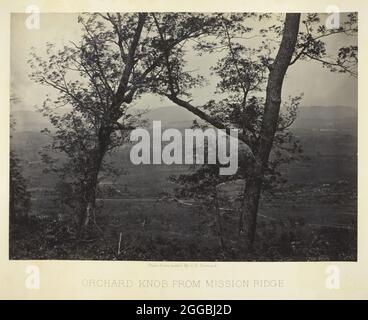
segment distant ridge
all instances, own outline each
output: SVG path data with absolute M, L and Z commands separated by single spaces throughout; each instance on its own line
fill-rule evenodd
M 192 123 L 194 119 L 198 119 L 199 118 L 189 111 L 181 107 L 174 105 L 170 106 L 166 106 L 154 109 L 147 112 L 143 117 L 144 118 L 150 121 L 155 121 L 160 120 L 165 126 L 183 123 Z
M 11 111 L 11 114 L 10 112 L 12 118 L 15 122 L 15 131 L 17 132 L 30 131 L 39 131 L 43 129 L 43 128 L 47 128 L 51 127 L 51 125 L 48 119 L 42 116 L 41 112 L 33 111 L 22 110 L 19 110 L 15 111 Z
M 340 106 L 330 106 L 328 107 L 314 106 L 299 107 L 299 113 L 294 125 L 295 128 L 299 128 L 310 127 L 314 125 L 321 126 L 334 124 L 335 123 L 356 122 L 357 116 L 357 109 L 352 107 Z M 148 120 L 148 121 L 161 120 L 164 127 L 175 127 L 179 128 L 190 127 L 194 119 L 198 119 L 198 117 L 182 107 L 171 105 L 157 108 L 150 110 L 141 117 Z M 18 111 L 11 111 L 11 115 L 16 122 L 16 131 L 39 131 L 45 127 L 50 128 L 50 124 L 47 118 L 43 117 L 41 113 L 34 111 L 16 110 Z
M 299 115 L 300 119 L 338 119 L 353 118 L 357 117 L 357 109 L 352 107 L 344 106 L 327 106 L 323 107 L 319 106 L 305 106 L 299 108 Z

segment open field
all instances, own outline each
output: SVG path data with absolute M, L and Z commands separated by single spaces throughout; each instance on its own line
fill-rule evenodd
M 23 241 L 11 254 L 12 258 L 69 259 L 158 260 L 198 260 L 260 260 L 264 261 L 283 260 L 293 261 L 316 260 L 356 260 L 356 200 L 345 193 L 343 205 L 313 195 L 308 199 L 291 199 L 294 192 L 284 193 L 282 197 L 268 202 L 264 201 L 259 213 L 259 225 L 254 253 L 248 251 L 245 240 L 239 244 L 237 230 L 238 212 L 229 210 L 222 210 L 222 219 L 225 248 L 221 248 L 217 232 L 215 212 L 198 206 L 177 203 L 173 201 L 158 201 L 154 199 L 106 199 L 98 202 L 102 207 L 97 219 L 98 226 L 103 229 L 104 239 L 96 238 L 92 242 L 80 243 L 79 248 L 75 248 L 72 231 L 65 228 L 63 215 L 50 217 L 47 213 L 57 212 L 53 201 L 37 200 L 33 202 L 34 210 L 45 214 L 44 219 L 37 220 L 40 225 L 40 231 L 44 232 L 43 223 L 48 225 L 50 232 L 45 234 L 41 242 L 35 231 L 33 241 L 40 241 L 38 252 L 29 251 Z M 32 239 L 28 239 L 29 249 L 34 245 Z M 54 234 L 54 228 L 58 229 L 60 238 Z M 291 197 L 286 205 L 283 196 Z M 13 235 L 16 239 L 17 230 Z

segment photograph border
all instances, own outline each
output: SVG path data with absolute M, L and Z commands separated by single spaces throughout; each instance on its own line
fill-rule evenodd
M 243 0 L 215 1 L 206 0 L 181 2 L 177 1 L 100 1 L 96 0 L 82 1 L 65 0 L 61 2 L 19 0 L 2 2 L 0 13 L 0 42 L 3 46 L 1 53 L 0 93 L 1 105 L 1 133 L 2 139 L 0 168 L 3 179 L 0 189 L 1 198 L 0 239 L 0 298 L 7 299 L 237 299 L 368 299 L 368 217 L 365 213 L 368 208 L 368 198 L 363 196 L 368 189 L 368 168 L 364 164 L 368 163 L 368 149 L 364 142 L 364 138 L 368 133 L 367 123 L 368 113 L 363 103 L 368 100 L 367 90 L 360 90 L 368 85 L 368 62 L 364 60 L 368 55 L 368 6 L 366 1 L 353 0 L 335 1 L 316 0 L 300 1 L 285 0 L 279 1 L 260 0 L 256 2 Z M 25 12 L 28 5 L 37 5 L 41 12 L 122 12 L 151 11 L 162 12 L 171 11 L 212 12 L 327 12 L 332 4 L 342 12 L 358 12 L 359 30 L 358 34 L 359 52 L 358 81 L 358 225 L 358 262 L 191 262 L 115 261 L 9 260 L 9 153 L 10 77 L 10 12 Z

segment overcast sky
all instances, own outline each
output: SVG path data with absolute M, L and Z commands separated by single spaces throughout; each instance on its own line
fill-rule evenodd
M 46 42 L 53 42 L 60 45 L 67 44 L 69 40 L 78 41 L 80 34 L 80 28 L 77 22 L 77 14 L 41 14 L 40 21 L 40 29 L 27 29 L 25 25 L 26 14 L 12 14 L 11 25 L 11 89 L 13 94 L 20 99 L 13 107 L 18 110 L 20 109 L 33 110 L 34 106 L 41 105 L 46 95 L 52 89 L 35 84 L 29 80 L 28 76 L 30 69 L 27 63 L 31 47 L 36 47 L 39 53 L 44 51 Z M 313 61 L 300 61 L 289 68 L 283 89 L 283 96 L 297 95 L 303 92 L 304 96 L 302 106 L 333 106 L 340 105 L 357 107 L 357 80 L 349 75 L 332 73 L 322 67 L 320 63 Z M 209 76 L 209 67 L 214 64 L 217 58 L 214 54 L 212 58 L 207 55 L 201 57 L 191 54 L 187 57 L 189 69 L 198 69 L 201 74 Z M 216 80 L 212 79 L 207 87 L 193 90 L 193 104 L 201 104 L 212 98 Z M 169 105 L 170 102 L 151 95 L 146 95 L 137 103 L 137 107 L 148 107 L 152 108 Z M 337 48 L 347 42 L 346 36 L 334 37 L 333 42 L 327 43 L 332 49 Z

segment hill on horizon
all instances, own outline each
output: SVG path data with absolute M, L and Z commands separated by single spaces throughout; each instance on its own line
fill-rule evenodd
M 299 108 L 299 114 L 293 126 L 294 128 L 331 127 L 337 123 L 339 124 L 347 122 L 351 122 L 356 123 L 357 119 L 357 109 L 352 107 L 342 106 L 330 106 L 326 107 L 316 106 L 305 106 Z M 193 120 L 198 118 L 189 111 L 181 107 L 174 105 L 170 106 L 164 106 L 150 110 L 141 117 L 150 121 L 161 120 L 163 126 L 165 127 L 182 128 L 191 126 Z M 36 111 L 20 110 L 11 111 L 11 115 L 16 123 L 15 129 L 19 132 L 28 131 L 39 131 L 45 128 L 50 128 L 51 126 L 48 119 L 42 116 L 42 114 Z

